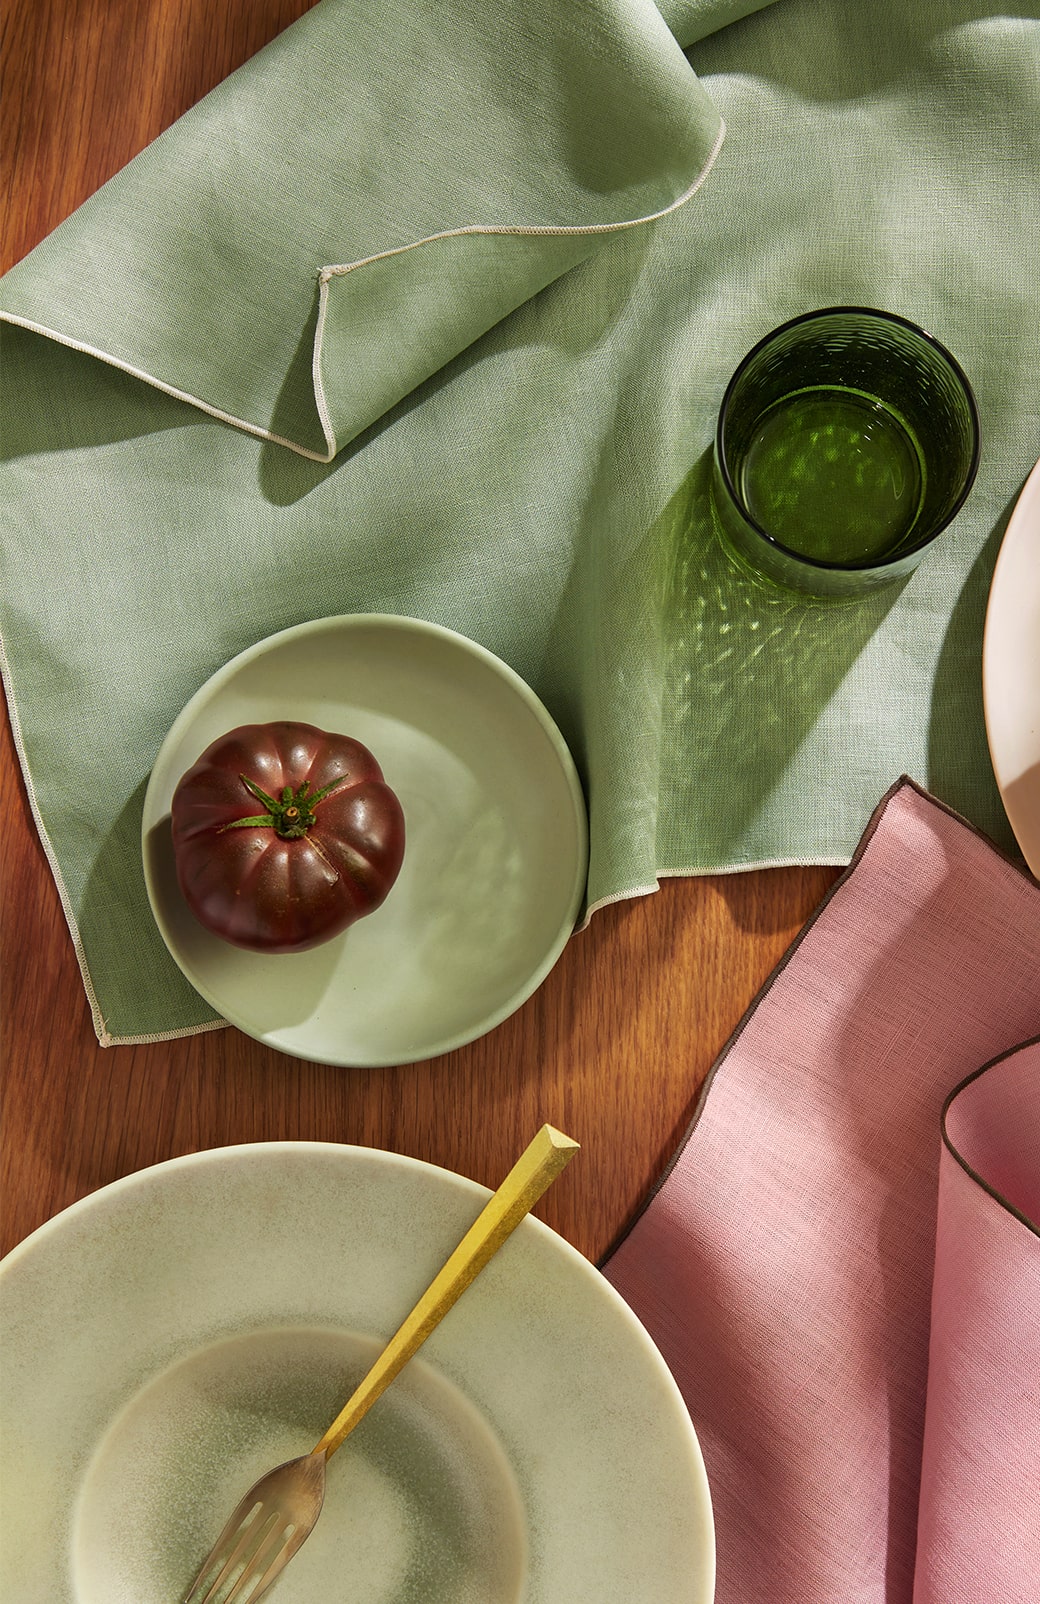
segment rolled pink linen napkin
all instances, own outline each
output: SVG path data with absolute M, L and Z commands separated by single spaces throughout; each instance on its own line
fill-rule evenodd
M 914 1599 L 916 1604 L 966 1600 L 1038 1600 L 1040 1592 L 1040 1042 L 1032 1042 L 994 1062 L 955 1091 L 947 1105 L 940 1162 L 937 1236 Z
M 704 1451 L 715 1511 L 718 1552 L 717 1604 L 1033 1604 L 1040 1593 L 1040 1046 L 1022 1045 L 1040 1034 L 1040 887 L 963 821 L 904 779 L 881 803 L 851 865 L 754 1003 L 709 1076 L 690 1130 L 658 1190 L 603 1268 L 654 1337 L 683 1391 Z

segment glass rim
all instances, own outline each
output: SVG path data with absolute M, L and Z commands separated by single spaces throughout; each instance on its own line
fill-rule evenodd
M 767 545 L 805 567 L 834 573 L 877 572 L 896 567 L 934 541 L 952 521 L 966 501 L 976 477 L 981 453 L 981 423 L 976 399 L 970 382 L 961 364 L 940 340 L 905 316 L 874 307 L 841 304 L 812 310 L 797 315 L 766 333 L 744 355 L 727 384 L 719 410 L 715 436 L 716 458 L 725 489 L 742 518 Z M 731 476 L 724 443 L 724 426 L 736 386 L 755 357 L 779 336 L 802 324 L 833 317 L 850 315 L 879 320 L 904 328 L 929 345 L 949 368 L 963 391 L 970 414 L 972 434 L 972 452 L 961 490 L 939 528 L 888 558 L 838 562 L 810 556 L 792 549 L 766 530 L 750 513 Z

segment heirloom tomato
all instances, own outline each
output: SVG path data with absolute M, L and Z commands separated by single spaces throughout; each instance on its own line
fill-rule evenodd
M 401 806 L 372 754 L 359 742 L 297 721 L 242 726 L 215 740 L 178 782 L 172 801 L 172 832 L 178 882 L 190 909 L 208 930 L 237 946 L 270 954 L 306 950 L 332 938 L 383 903 L 400 870 L 404 851 L 404 821 Z

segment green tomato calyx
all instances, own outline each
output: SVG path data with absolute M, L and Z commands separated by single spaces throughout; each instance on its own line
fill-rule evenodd
M 310 782 L 305 780 L 295 793 L 290 785 L 285 787 L 279 800 L 270 796 L 245 774 L 239 776 L 250 793 L 267 809 L 265 813 L 235 820 L 221 826 L 221 833 L 230 828 L 261 827 L 273 828 L 280 838 L 289 840 L 303 838 L 315 822 L 315 808 L 333 791 L 343 784 L 348 776 L 342 775 L 313 794 L 309 794 Z

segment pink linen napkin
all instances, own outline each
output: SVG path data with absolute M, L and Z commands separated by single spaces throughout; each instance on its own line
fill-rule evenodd
M 605 1265 L 606 1274 L 648 1328 L 678 1381 L 701 1441 L 714 1503 L 718 1551 L 717 1604 L 1035 1604 L 1040 1597 L 1040 1046 L 1040 1030 L 1040 887 L 958 817 L 903 779 L 878 808 L 851 865 L 763 990 L 711 1072 L 685 1143 L 639 1219 Z

